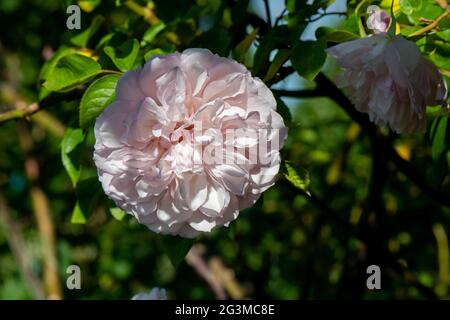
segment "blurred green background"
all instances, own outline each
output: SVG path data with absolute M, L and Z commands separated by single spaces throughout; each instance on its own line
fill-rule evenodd
M 121 221 L 111 216 L 107 202 L 102 200 L 95 206 L 84 224 L 72 223 L 72 213 L 77 197 L 73 186 L 62 164 L 60 144 L 66 128 L 76 121 L 80 93 L 70 101 L 60 102 L 24 120 L 0 123 L 0 189 L 2 217 L 0 221 L 0 299 L 35 299 L 27 273 L 50 298 L 79 299 L 130 299 L 134 294 L 156 287 L 166 288 L 170 299 L 213 299 L 219 297 L 196 270 L 197 258 L 217 280 L 227 298 L 277 299 L 400 299 L 449 298 L 450 262 L 447 236 L 450 224 L 450 210 L 425 194 L 389 162 L 376 174 L 382 176 L 380 202 L 376 208 L 367 208 L 374 151 L 365 132 L 324 92 L 324 97 L 302 99 L 290 98 L 284 100 L 292 114 L 289 137 L 283 152 L 284 157 L 309 172 L 312 201 L 282 177 L 253 208 L 245 210 L 230 226 L 197 238 L 194 245 L 197 254 L 175 268 L 172 264 L 161 236 L 154 234 L 127 215 Z M 38 100 L 38 80 L 41 66 L 60 45 L 70 46 L 72 37 L 79 32 L 66 29 L 66 7 L 72 2 L 53 0 L 0 0 L 0 112 L 8 111 L 12 106 Z M 153 40 L 149 48 L 160 48 L 164 51 L 181 50 L 187 47 L 207 47 L 226 56 L 244 39 L 246 33 L 258 26 L 261 33 L 247 54 L 245 62 L 251 66 L 254 53 L 267 30 L 265 1 L 201 0 L 171 1 L 154 1 L 154 13 L 169 26 L 164 35 Z M 105 20 L 98 33 L 89 42 L 96 43 L 107 33 L 113 31 L 123 37 L 143 38 L 148 27 L 146 20 L 120 1 L 78 1 L 82 9 L 82 28 L 87 27 L 95 15 L 101 14 Z M 429 184 L 449 193 L 449 160 L 448 151 L 437 161 L 432 159 L 429 135 L 392 136 L 392 143 L 402 158 L 409 160 Z M 358 2 L 336 1 L 330 11 L 346 11 L 348 15 L 333 15 L 305 25 L 304 37 L 314 37 L 314 28 L 321 25 L 343 26 L 357 32 L 350 17 Z M 80 151 L 84 177 L 95 177 L 95 169 L 91 160 L 93 137 L 90 129 L 87 141 Z M 382 290 L 369 291 L 366 287 L 366 267 L 371 264 L 378 264 L 382 271 Z M 294 90 L 313 88 L 315 83 L 292 74 L 272 88 Z M 66 289 L 66 268 L 73 264 L 81 266 L 82 290 Z M 280 14 L 288 15 L 284 0 L 269 1 L 272 25 Z M 323 70 L 331 78 L 336 72 L 336 65 L 328 59 Z M 53 244 L 56 258 L 46 252 Z M 368 237 L 363 242 L 358 235 L 361 231 Z M 325 9 L 332 1 L 319 1 Z M 146 6 L 148 1 L 136 1 L 139 6 Z M 436 116 L 430 113 L 429 126 Z M 293 22 L 282 17 L 280 23 Z

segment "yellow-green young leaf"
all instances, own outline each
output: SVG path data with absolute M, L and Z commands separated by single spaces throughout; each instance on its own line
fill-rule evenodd
M 87 81 L 96 75 L 101 72 L 101 67 L 95 60 L 79 54 L 69 54 L 60 59 L 55 66 L 52 72 L 48 74 L 47 78 L 43 85 L 47 89 L 51 91 L 68 91 Z
M 81 129 L 68 128 L 66 131 L 61 144 L 61 158 L 63 165 L 67 172 L 74 186 L 76 185 L 79 179 L 81 171 L 80 162 L 80 147 L 84 139 L 85 135 Z
M 134 64 L 139 52 L 139 44 L 136 39 L 132 39 L 127 41 L 118 47 L 116 48 L 109 46 L 105 47 L 104 51 L 109 57 L 117 68 L 123 72 L 129 71 L 133 68 Z
M 171 262 L 175 269 L 182 262 L 192 246 L 194 241 L 191 239 L 182 238 L 178 236 L 162 236 L 162 243 Z
M 236 60 L 240 62 L 244 62 L 245 61 L 245 57 L 249 49 L 256 38 L 257 35 L 259 31 L 259 28 L 255 28 L 252 32 L 245 37 L 235 48 L 233 51 L 233 56 Z
M 85 92 L 80 102 L 79 119 L 80 128 L 86 128 L 90 126 L 101 113 L 115 98 L 115 91 L 118 80 L 121 77 L 118 75 L 107 75 L 93 82 Z
M 287 180 L 295 187 L 306 192 L 308 195 L 309 193 L 309 189 L 310 179 L 309 172 L 303 168 L 296 166 L 295 168 L 291 163 L 285 162 L 284 163 L 284 174 Z
M 142 46 L 144 46 L 153 42 L 153 41 L 159 33 L 165 29 L 166 25 L 162 22 L 155 25 L 153 25 L 149 28 L 147 29 L 142 38 L 141 45 Z
M 410 15 L 414 12 L 419 11 L 422 7 L 422 0 L 399 0 L 400 7 L 401 11 L 407 15 Z
M 320 39 L 316 41 L 299 41 L 294 45 L 293 50 L 291 56 L 291 61 L 294 68 L 299 74 L 299 75 L 308 80 L 313 80 L 317 75 L 320 71 L 326 59 L 326 52 L 325 54 L 326 44 L 323 39 Z
M 280 68 L 286 61 L 289 58 L 290 54 L 290 50 L 284 49 L 280 49 L 277 53 L 269 68 L 265 77 L 264 80 L 266 82 L 272 79 L 276 74 Z
M 86 218 L 81 210 L 78 202 L 76 202 L 76 204 L 73 210 L 71 218 L 71 223 L 76 224 L 85 224 L 87 220 L 86 219 Z
M 122 209 L 116 207 L 114 208 L 110 208 L 110 212 L 112 216 L 116 219 L 120 221 L 123 220 L 123 219 L 126 214 Z
M 89 13 L 93 11 L 101 2 L 101 0 L 78 0 L 77 2 L 81 9 L 86 12 Z

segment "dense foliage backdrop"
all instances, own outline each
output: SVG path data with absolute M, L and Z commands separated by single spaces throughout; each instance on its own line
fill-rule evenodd
M 365 28 L 367 5 L 376 4 L 389 11 L 391 1 L 261 0 L 153 0 L 117 1 L 1 0 L 0 5 L 0 209 L 0 299 L 62 298 L 67 299 L 129 299 L 135 294 L 156 286 L 166 288 L 170 299 L 233 298 L 313 299 L 318 298 L 357 298 L 380 299 L 403 298 L 449 298 L 450 275 L 448 237 L 450 222 L 450 137 L 447 110 L 437 107 L 427 109 L 427 134 L 398 135 L 370 123 L 367 116 L 357 112 L 347 98 L 332 82 L 339 69 L 323 50 L 338 43 L 360 37 Z M 282 157 L 287 161 L 278 181 L 253 208 L 245 210 L 230 226 L 190 241 L 155 234 L 118 209 L 103 195 L 92 160 L 93 144 L 93 121 L 110 100 L 120 73 L 142 65 L 150 56 L 183 50 L 190 47 L 202 47 L 240 61 L 272 88 L 277 98 L 279 110 L 291 130 Z M 445 0 L 400 0 L 393 3 L 398 32 L 416 42 L 425 56 L 433 61 L 449 81 L 450 32 L 449 7 Z M 366 267 L 373 263 L 381 267 L 383 289 L 370 291 L 366 287 Z M 81 266 L 82 290 L 66 289 L 67 267 L 74 264 Z M 81 30 L 68 30 L 66 9 L 72 3 L 81 7 Z M 190 246 L 192 251 L 182 260 Z

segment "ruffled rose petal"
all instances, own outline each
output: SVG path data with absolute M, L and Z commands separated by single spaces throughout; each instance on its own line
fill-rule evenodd
M 215 55 L 205 49 L 188 49 L 183 52 L 150 59 L 143 68 L 126 73 L 119 81 L 116 92 L 116 101 L 109 106 L 96 121 L 94 160 L 98 169 L 99 178 L 106 193 L 116 204 L 154 232 L 192 237 L 228 224 L 239 216 L 239 211 L 255 203 L 263 191 L 272 186 L 279 169 L 279 150 L 287 137 L 287 130 L 281 117 L 276 111 L 276 102 L 271 92 L 260 79 L 254 78 L 244 66 L 232 60 Z

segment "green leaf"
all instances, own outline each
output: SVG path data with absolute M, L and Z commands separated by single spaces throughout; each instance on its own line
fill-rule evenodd
M 264 37 L 260 43 L 254 55 L 253 67 L 252 69 L 254 75 L 263 77 L 265 72 L 270 66 L 269 58 L 272 51 L 280 47 L 290 45 L 298 38 L 300 29 L 296 28 L 294 31 L 285 25 L 281 25 L 270 29 L 268 33 Z
M 40 83 L 44 82 L 53 71 L 59 60 L 65 56 L 76 52 L 76 50 L 75 49 L 62 46 L 56 51 L 53 55 L 43 66 L 40 71 L 39 76 Z M 50 91 L 45 88 L 46 87 L 41 86 L 39 92 L 39 100 L 41 100 L 46 97 L 50 94 Z
M 302 77 L 308 80 L 313 80 L 317 75 L 320 71 L 326 59 L 326 55 L 325 51 L 326 47 L 326 44 L 324 40 L 319 40 L 315 41 L 299 41 L 294 45 L 293 50 L 291 57 L 291 61 L 294 68 Z
M 414 12 L 419 11 L 422 7 L 422 0 L 399 0 L 399 2 L 400 8 L 403 13 L 407 15 L 411 15 Z
M 152 2 L 155 7 L 155 13 L 157 17 L 166 22 L 169 22 L 180 19 L 195 5 L 196 1 L 192 0 L 173 0 L 169 1 L 165 0 L 153 0 Z
M 241 0 L 235 2 L 233 7 L 231 9 L 231 14 L 232 24 L 237 25 L 238 25 L 244 21 L 247 16 L 248 12 L 249 0 Z
M 413 9 L 411 14 L 407 15 L 409 22 L 415 25 L 423 25 L 423 19 L 434 20 L 445 11 L 437 4 L 437 1 L 431 0 L 425 0 L 426 4 L 425 4 L 420 7 L 410 7 Z M 439 25 L 441 26 L 449 19 L 444 19 Z M 411 1 L 414 2 L 416 1 Z
M 79 179 L 81 171 L 80 162 L 80 148 L 79 148 L 84 140 L 85 136 L 81 128 L 75 129 L 69 127 L 66 131 L 61 144 L 61 157 L 63 165 L 67 172 L 74 186 L 76 185 Z
M 80 102 L 79 123 L 81 128 L 86 128 L 90 126 L 106 107 L 114 101 L 115 97 L 115 89 L 120 76 L 118 75 L 107 75 L 93 82 L 85 92 Z
M 98 15 L 96 16 L 95 16 L 91 23 L 89 27 L 80 33 L 71 38 L 71 43 L 77 46 L 85 48 L 87 45 L 92 36 L 96 33 L 105 19 L 102 15 Z
M 51 91 L 68 91 L 87 81 L 96 75 L 101 72 L 101 66 L 96 62 L 90 58 L 79 54 L 70 54 L 59 59 L 52 72 L 48 74 L 47 79 L 42 86 Z
M 77 223 L 84 223 L 91 214 L 95 208 L 102 193 L 102 189 L 99 181 L 96 176 L 79 181 L 77 185 L 76 190 L 77 202 L 73 211 L 72 217 L 72 221 L 81 221 Z
M 344 30 L 338 30 L 333 28 L 325 27 L 321 27 L 317 29 L 315 34 L 317 39 L 323 39 L 327 42 L 336 43 L 340 43 L 357 39 L 360 37 L 358 35 L 348 31 Z
M 120 221 L 122 221 L 126 214 L 122 209 L 116 207 L 114 208 L 110 208 L 110 210 L 109 210 L 112 216 L 116 219 Z
M 439 68 L 443 69 L 450 70 L 450 59 L 447 57 L 442 56 L 434 52 L 434 53 L 429 56 L 429 57 L 435 65 Z
M 77 201 L 76 204 L 73 210 L 71 218 L 71 223 L 76 224 L 84 224 L 88 221 L 87 220 L 82 211 L 80 208 L 79 204 Z
M 345 21 L 341 26 L 340 28 L 343 30 L 347 31 L 354 34 L 360 34 L 359 25 L 360 18 L 354 13 L 350 15 L 349 15 Z
M 43 66 L 40 71 L 39 75 L 39 79 L 42 80 L 46 80 L 48 77 L 53 71 L 59 60 L 63 57 L 76 52 L 77 51 L 73 48 L 69 48 L 64 46 L 61 46 Z
M 442 116 L 435 119 L 430 130 L 432 143 L 432 157 L 435 161 L 439 159 L 441 155 L 449 149 L 450 145 L 450 129 L 448 123 L 448 119 L 446 116 Z
M 295 187 L 309 194 L 310 177 L 309 172 L 305 169 L 301 167 L 297 166 L 295 166 L 291 163 L 285 161 L 283 171 L 284 171 L 284 175 L 289 182 Z
M 132 39 L 127 41 L 121 45 L 117 48 L 109 46 L 105 47 L 104 51 L 109 57 L 117 68 L 123 72 L 129 71 L 133 68 L 134 64 L 139 52 L 139 44 L 136 39 Z
M 162 21 L 161 23 L 154 25 L 147 29 L 143 36 L 141 43 L 141 46 L 144 46 L 148 44 L 151 44 L 158 34 L 166 28 L 166 26 Z
M 450 29 L 446 29 L 448 30 L 441 31 L 436 33 L 436 35 L 442 39 L 447 42 L 450 42 Z
M 162 242 L 165 249 L 171 261 L 174 268 L 177 268 L 181 262 L 182 262 L 192 246 L 194 241 L 193 239 L 188 239 L 177 236 L 162 236 Z

